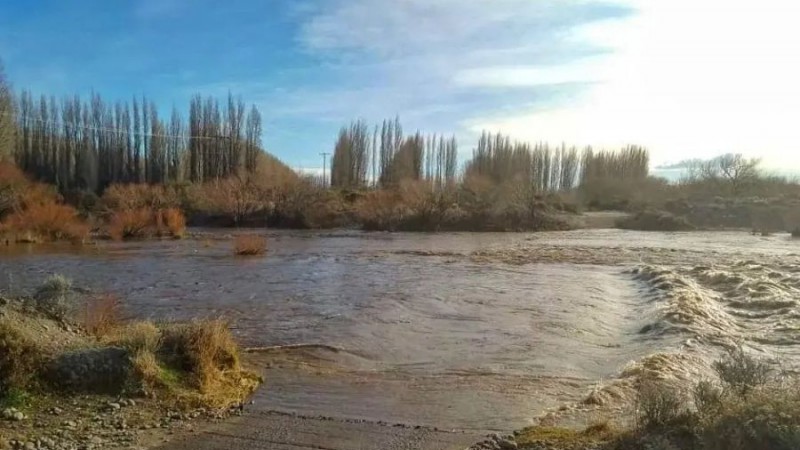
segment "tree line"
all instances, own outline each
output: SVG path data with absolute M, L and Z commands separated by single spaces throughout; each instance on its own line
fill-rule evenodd
M 649 173 L 649 152 L 644 148 L 632 146 L 626 147 L 619 151 L 604 151 L 596 152 L 590 147 L 580 150 L 573 146 L 552 147 L 545 143 L 532 144 L 520 142 L 512 142 L 510 138 L 499 133 L 495 134 L 484 132 L 480 137 L 471 160 L 466 163 L 464 172 L 465 176 L 482 176 L 497 184 L 512 182 L 524 190 L 539 193 L 558 192 L 572 189 L 579 185 L 584 186 L 597 179 L 645 179 Z
M 420 132 L 405 137 L 399 118 L 392 120 L 384 120 L 380 126 L 375 125 L 371 132 L 368 124 L 362 120 L 354 121 L 350 125 L 341 128 L 334 150 L 331 169 L 331 185 L 335 187 L 355 188 L 369 186 L 389 187 L 403 180 L 424 180 L 436 188 L 442 188 L 456 181 L 458 165 L 458 149 L 455 137 L 448 138 L 438 135 L 425 135 Z
M 168 119 L 161 118 L 154 102 L 145 98 L 132 98 L 130 102 L 108 102 L 95 92 L 86 100 L 78 96 L 58 98 L 43 95 L 36 97 L 25 89 L 16 97 L 0 71 L 0 157 L 13 158 L 19 167 L 42 181 L 55 185 L 62 191 L 81 190 L 100 192 L 113 183 L 138 183 L 165 184 L 184 181 L 199 182 L 254 171 L 262 133 L 260 113 L 254 106 L 246 112 L 243 101 L 229 94 L 224 104 L 213 98 L 193 97 L 190 103 L 188 124 L 174 106 Z

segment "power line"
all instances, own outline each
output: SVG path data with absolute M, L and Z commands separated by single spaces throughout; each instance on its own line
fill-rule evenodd
M 164 138 L 195 139 L 211 139 L 215 140 L 223 138 L 231 138 L 227 136 L 203 136 L 181 135 L 157 134 L 142 132 L 134 132 L 119 128 L 99 127 L 80 125 L 68 122 L 61 122 L 46 120 L 28 116 L 24 117 L 19 117 L 15 114 L 7 113 L 0 113 L 0 115 L 14 118 L 20 120 L 32 121 L 60 127 L 65 125 L 71 128 L 75 128 L 93 131 L 104 132 L 108 132 L 136 136 Z

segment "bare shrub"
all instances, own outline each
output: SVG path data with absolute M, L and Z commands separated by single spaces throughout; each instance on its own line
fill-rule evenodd
M 642 428 L 651 428 L 667 426 L 673 423 L 683 416 L 687 411 L 685 395 L 679 389 L 664 382 L 653 380 L 642 380 L 638 388 L 636 400 L 637 421 Z
M 75 306 L 75 300 L 72 289 L 72 281 L 68 278 L 59 274 L 54 274 L 45 279 L 42 285 L 38 287 L 33 297 L 34 305 L 39 311 L 50 315 L 58 320 L 64 320 L 73 310 Z
M 105 207 L 112 211 L 131 210 L 146 208 L 154 210 L 173 208 L 180 208 L 182 201 L 182 193 L 177 189 L 170 186 L 143 184 L 112 184 L 103 192 L 102 201 Z
M 91 297 L 87 300 L 83 315 L 83 324 L 85 329 L 90 333 L 99 337 L 106 335 L 119 324 L 120 302 L 116 296 L 109 294 L 104 294 Z
M 714 368 L 726 389 L 731 391 L 735 394 L 744 397 L 748 396 L 752 391 L 766 384 L 770 380 L 771 367 L 766 361 L 747 355 L 742 347 L 737 347 L 729 350 L 726 358 L 714 363 Z
M 152 224 L 154 212 L 148 208 L 139 208 L 137 209 L 130 209 L 118 211 L 112 214 L 107 227 L 108 234 L 112 239 L 120 241 L 126 239 L 146 238 L 153 234 L 153 229 Z
M 67 205 L 58 204 L 53 202 L 36 203 L 9 215 L 3 222 L 4 231 L 15 234 L 18 241 L 31 242 L 42 242 L 66 240 L 77 242 L 82 242 L 89 236 L 89 227 L 79 218 L 78 213 L 75 209 Z
M 234 254 L 241 256 L 253 256 L 265 254 L 267 250 L 267 240 L 265 237 L 254 234 L 243 234 L 235 236 L 234 240 Z
M 701 415 L 706 416 L 717 414 L 723 406 L 723 391 L 713 383 L 709 381 L 702 381 L 696 384 L 692 392 L 695 406 L 697 410 Z
M 181 238 L 185 234 L 186 226 L 186 220 L 182 211 L 176 208 L 167 208 L 159 210 L 155 213 L 155 223 L 156 233 L 160 236 L 170 236 L 174 238 Z

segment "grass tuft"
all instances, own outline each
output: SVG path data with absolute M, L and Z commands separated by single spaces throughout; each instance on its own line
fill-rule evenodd
M 241 256 L 255 256 L 264 254 L 267 250 L 267 240 L 265 237 L 254 234 L 243 234 L 241 235 L 237 235 L 234 239 L 234 254 Z

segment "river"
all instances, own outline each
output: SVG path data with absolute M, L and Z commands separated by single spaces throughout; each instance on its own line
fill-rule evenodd
M 61 273 L 94 290 L 112 292 L 125 299 L 125 312 L 132 317 L 173 320 L 201 317 L 225 317 L 239 338 L 248 347 L 284 346 L 252 358 L 266 372 L 266 385 L 255 399 L 260 408 L 295 413 L 417 424 L 467 430 L 506 430 L 530 424 L 533 417 L 566 404 L 580 404 L 592 390 L 598 392 L 642 367 L 671 376 L 697 377 L 724 346 L 737 342 L 789 364 L 800 358 L 800 264 L 800 243 L 785 236 L 757 237 L 742 233 L 645 233 L 617 230 L 594 230 L 533 234 L 425 234 L 338 232 L 268 232 L 270 251 L 264 258 L 232 257 L 230 237 L 219 231 L 197 230 L 190 240 L 100 244 L 78 250 L 71 247 L 12 247 L 0 249 L 0 287 L 14 291 L 30 290 L 50 273 Z

